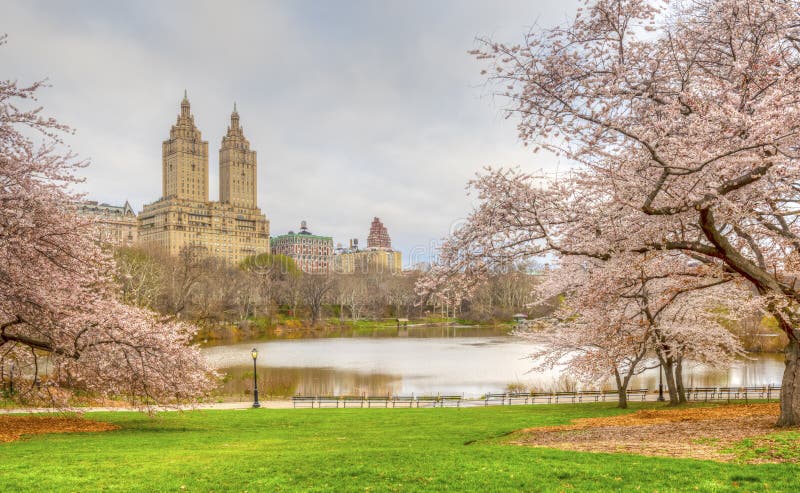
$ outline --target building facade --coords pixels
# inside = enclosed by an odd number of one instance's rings
[[[120,247],[131,246],[138,242],[138,224],[137,217],[127,200],[123,206],[116,206],[104,203],[99,203],[95,201],[85,201],[76,205],[76,211],[81,215],[90,217],[94,220],[96,225],[95,229],[96,239],[99,243]]]
[[[367,240],[367,249],[372,249],[391,250],[391,240],[386,227],[382,223],[378,217],[374,217],[370,227],[370,231]]]
[[[402,272],[402,253],[392,249],[390,237],[386,228],[378,217],[374,217],[370,229],[367,240],[367,250],[359,250],[357,240],[351,240],[349,249],[338,248],[332,262],[332,271],[343,274],[394,274]]]
[[[332,237],[313,235],[308,229],[306,221],[302,221],[299,233],[290,232],[286,234],[274,237],[270,240],[272,253],[285,255],[292,258],[300,269],[305,273],[318,274],[330,272],[333,249],[333,242]]]
[[[220,150],[220,202],[208,201],[208,142],[202,140],[201,132],[195,125],[188,98],[184,95],[179,116],[170,131],[170,138],[162,143],[162,198],[144,206],[138,218],[139,240],[142,245],[160,248],[175,256],[185,247],[203,247],[209,254],[234,262],[239,262],[247,256],[270,252],[269,222],[258,207],[256,190],[257,172],[256,152],[250,149],[249,141],[245,138],[235,105],[227,132],[223,138]]]
[[[394,274],[402,272],[402,254],[398,251],[372,250],[361,250],[357,251],[346,251],[333,256],[332,263],[332,270],[337,273],[346,274]]]

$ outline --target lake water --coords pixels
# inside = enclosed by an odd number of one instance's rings
[[[478,397],[486,392],[503,392],[510,383],[540,390],[566,390],[563,376],[557,371],[538,372],[532,371],[533,361],[526,356],[536,349],[537,345],[504,333],[502,328],[477,328],[428,327],[401,331],[381,329],[348,337],[332,337],[254,342],[212,347],[203,350],[211,364],[227,373],[220,392],[226,395],[241,395],[252,391],[252,361],[249,350],[255,346],[259,352],[258,363],[259,388],[262,395],[288,396],[298,393],[305,395],[342,395],[347,394],[394,395],[450,393],[463,394],[467,397]],[[782,354],[758,354],[737,362],[728,369],[711,369],[702,365],[690,364],[685,371],[686,386],[735,386],[780,385],[784,367]],[[658,384],[658,370],[654,369],[636,377],[630,387],[656,389]],[[613,381],[597,387],[614,388]]]

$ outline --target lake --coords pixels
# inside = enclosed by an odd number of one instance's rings
[[[537,349],[537,345],[506,333],[507,329],[492,327],[418,327],[405,330],[377,328],[373,331],[348,332],[346,336],[299,339],[275,339],[212,347],[202,350],[212,365],[227,373],[219,392],[225,395],[242,395],[252,391],[252,369],[251,348],[256,347],[259,352],[258,363],[259,388],[262,395],[288,396],[298,393],[305,395],[341,395],[348,394],[393,395],[453,393],[477,398],[487,392],[503,392],[510,383],[540,390],[566,390],[564,378],[559,371],[532,372],[533,361],[525,356]],[[728,369],[712,369],[703,365],[689,364],[685,371],[686,386],[737,386],[780,385],[784,367],[783,354],[755,354],[736,362]],[[652,369],[636,377],[630,387],[656,389],[658,384],[658,369]],[[610,380],[602,387],[615,388]]]

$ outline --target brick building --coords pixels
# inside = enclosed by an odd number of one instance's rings
[[[367,240],[367,250],[359,250],[357,240],[351,240],[349,249],[339,248],[333,258],[333,270],[338,273],[349,274],[361,273],[366,274],[386,273],[393,274],[402,272],[402,253],[392,249],[390,237],[386,228],[378,217],[374,217],[370,229]]]

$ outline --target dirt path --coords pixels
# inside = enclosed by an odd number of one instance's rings
[[[780,431],[774,427],[779,411],[778,404],[767,404],[727,405],[714,407],[662,410],[643,410],[628,415],[574,420],[570,425],[526,429],[518,432],[518,436],[512,443],[518,445],[545,447],[581,451],[615,453],[633,453],[642,455],[691,458],[721,461],[731,461],[737,459],[737,454],[728,449],[737,442],[749,438],[759,437]],[[756,462],[778,462],[782,460],[757,460]]]

